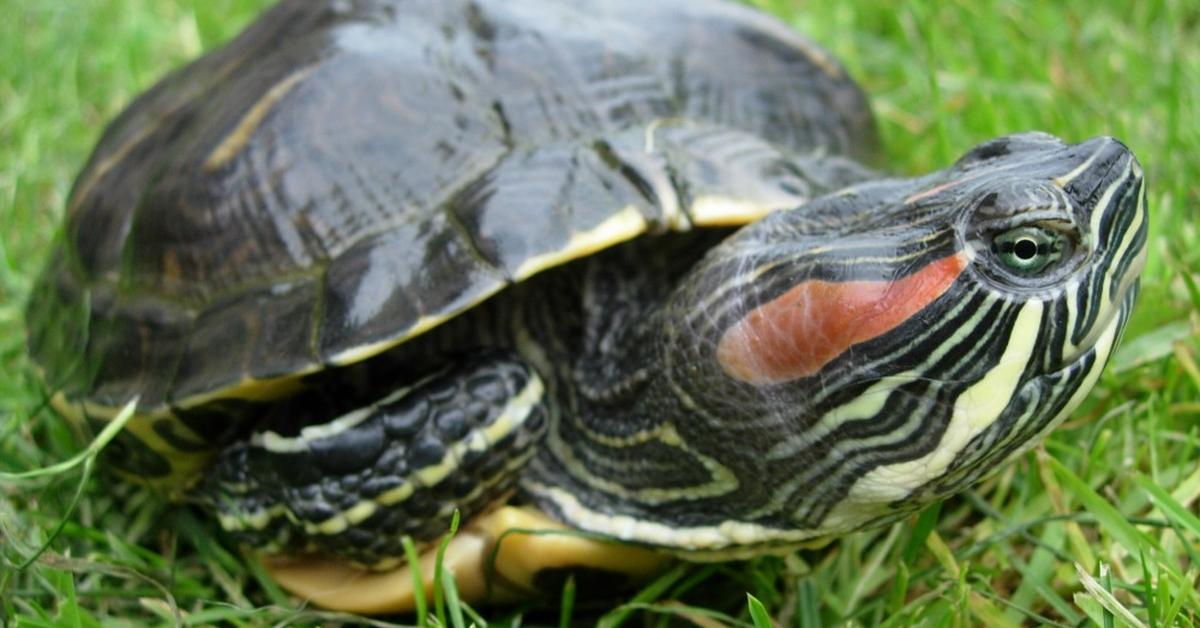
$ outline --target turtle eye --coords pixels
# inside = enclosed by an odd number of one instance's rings
[[[991,249],[1005,267],[1021,275],[1032,275],[1040,272],[1067,255],[1070,244],[1066,235],[1048,228],[1034,226],[1022,226],[993,236]]]

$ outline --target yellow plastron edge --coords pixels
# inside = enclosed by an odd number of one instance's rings
[[[602,570],[624,574],[634,581],[644,581],[661,571],[671,559],[666,555],[649,549],[588,539],[568,534],[553,534],[569,529],[531,508],[505,506],[475,519],[451,540],[444,555],[443,566],[454,575],[460,598],[467,603],[487,602],[502,603],[532,597],[536,575],[542,571],[575,568]],[[263,557],[263,565],[282,587],[306,601],[327,609],[365,614],[410,612],[416,608],[412,574],[408,565],[388,571],[374,572],[350,565],[343,561],[313,557]],[[436,543],[420,559],[425,598],[432,600]],[[495,557],[490,592],[488,567],[494,552]]]

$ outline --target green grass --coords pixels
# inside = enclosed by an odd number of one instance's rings
[[[682,617],[764,626],[768,614],[780,625],[1110,625],[1193,626],[1200,624],[1200,374],[1198,358],[1200,239],[1200,4],[1194,1],[932,2],[889,13],[865,1],[793,4],[790,0],[758,0],[843,58],[871,95],[887,148],[886,167],[910,174],[942,166],[976,142],[1012,131],[1040,129],[1074,140],[1105,133],[1121,137],[1141,157],[1149,181],[1152,227],[1143,296],[1122,349],[1083,409],[1040,448],[969,493],[893,528],[850,536],[828,553],[718,565],[682,565],[638,593],[595,609],[586,586],[549,594],[547,606],[572,599],[575,617],[651,625]],[[75,456],[89,439],[46,410],[23,349],[22,305],[54,233],[69,185],[106,121],[166,70],[227,39],[252,17],[261,1],[0,0],[0,257],[0,471],[18,472],[50,466]],[[329,623],[339,618],[298,608],[215,537],[211,522],[190,510],[170,508],[143,490],[88,480],[75,504],[83,466],[45,478],[0,480],[0,623],[31,626],[165,623],[255,625],[277,622]],[[558,623],[558,610],[526,616],[526,622]],[[513,611],[497,611],[491,621],[512,619]]]

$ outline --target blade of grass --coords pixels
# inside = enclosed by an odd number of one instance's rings
[[[1137,555],[1143,545],[1157,547],[1157,543],[1130,524],[1125,517],[1069,469],[1052,457],[1046,455],[1045,460],[1058,478],[1077,500],[1085,506],[1097,519],[1103,530],[1119,542],[1130,552]]]
[[[1034,622],[1037,626],[1061,628],[1067,628],[1078,623],[1078,620],[1070,624],[1056,621],[1032,611],[1028,608],[1016,605],[1011,601],[986,590],[977,590],[972,594],[982,596],[995,604],[1001,605],[1011,610],[1017,615],[1018,619],[1012,619],[1006,616],[1004,620],[1014,624],[1022,619]],[[1069,615],[1079,617],[1072,608]]]
[[[45,467],[23,472],[0,472],[0,481],[15,482],[24,481],[62,474],[96,457],[133,417],[139,400],[135,398],[124,406],[121,410],[101,431],[86,448],[70,459]]]
[[[977,591],[972,591],[968,599],[968,605],[974,618],[982,625],[992,628],[1018,628],[1018,624],[1007,618],[992,602]]]
[[[930,552],[952,578],[959,578],[962,570],[958,563],[955,559],[952,552],[941,537],[936,531],[932,531],[926,536],[925,543],[926,547]]]
[[[892,613],[899,611],[903,606],[909,589],[910,573],[908,567],[908,561],[899,561],[896,566],[896,575],[888,595],[888,602],[887,606]]]
[[[79,504],[90,480],[96,459],[104,448],[133,417],[139,400],[135,398],[128,403],[81,453],[65,461],[51,466],[20,473],[8,473],[0,474],[0,481],[23,481],[65,473],[81,463],[83,467],[81,475],[66,509],[59,518],[54,528],[40,547],[15,568],[19,571],[23,571],[36,561],[49,547],[62,531]]]
[[[442,584],[445,579],[441,577],[446,549],[458,531],[460,520],[460,510],[454,509],[449,529],[440,542],[436,553],[434,565],[434,581],[433,594],[438,626],[446,626],[445,603],[443,596]]]
[[[1048,462],[1051,458],[1041,447],[1036,450],[1037,469],[1038,473],[1046,489],[1046,493],[1056,513],[1061,516],[1067,516],[1070,512],[1061,486]],[[1068,543],[1077,561],[1081,562],[1088,567],[1094,567],[1097,561],[1090,545],[1079,524],[1075,521],[1067,519],[1064,523],[1067,535]]]
[[[560,598],[559,628],[570,628],[573,614],[576,590],[575,579],[573,573],[565,581]]]
[[[641,611],[658,616],[659,622],[652,624],[651,620],[647,620],[646,625],[671,626],[669,619],[673,617],[678,617],[701,628],[706,628],[710,626],[726,628],[752,628],[753,624],[742,621],[716,610],[683,604],[672,600],[668,600],[655,603],[633,602],[622,605],[632,611]]]
[[[470,617],[472,622],[476,628],[486,628],[489,626],[489,622],[467,603],[461,603],[460,605],[464,613]]]
[[[1078,624],[1082,618],[1059,593],[1055,591],[1052,584],[1054,577],[1053,571],[1056,564],[1056,557],[1048,548],[1060,545],[1065,537],[1065,530],[1062,526],[1052,525],[1046,527],[1042,534],[1041,543],[1034,552],[1027,563],[1015,558],[1011,562],[1021,576],[1021,583],[1013,597],[1014,601],[1022,602],[1032,599],[1028,592],[1032,591],[1047,603],[1070,624]]]
[[[1146,560],[1145,551],[1139,553],[1139,559],[1142,569],[1142,601],[1147,613],[1148,625],[1152,628],[1157,628],[1158,624],[1157,617],[1158,606],[1153,585],[1154,580],[1151,575],[1148,561]]]
[[[797,598],[797,610],[796,617],[797,625],[803,628],[820,628],[822,624],[820,598],[812,579],[806,578],[800,582]],[[907,569],[901,563],[900,568],[907,573]]]
[[[1082,565],[1076,564],[1076,573],[1088,594],[1107,612],[1120,617],[1125,624],[1139,628],[1145,628],[1145,624],[1140,621],[1131,611],[1118,601],[1108,589],[1083,569]],[[1103,623],[1107,627],[1112,625],[1112,617],[1106,617]],[[1107,572],[1107,567],[1102,564],[1101,569],[1102,578]]]
[[[911,565],[926,542],[926,538],[936,525],[938,520],[943,502],[939,500],[923,510],[918,517],[908,541],[902,553],[902,559]]]
[[[410,536],[404,535],[401,540],[412,576],[414,597],[414,611],[419,627],[424,628],[428,625],[428,618],[427,609],[420,557]]]
[[[464,628],[465,625],[462,608],[454,575],[450,570],[443,568],[440,571],[441,579],[440,577],[441,584],[445,597],[445,604],[448,610],[449,616],[449,625],[455,628]],[[445,623],[438,623],[444,627]]]
[[[81,628],[84,624],[83,619],[81,615],[76,596],[76,589],[73,573],[65,572],[58,572],[59,591],[66,593],[66,598],[60,606],[59,613],[59,617],[65,626],[70,626],[74,628]]]
[[[1181,341],[1175,341],[1173,349],[1173,354],[1177,363],[1189,377],[1196,391],[1200,391],[1200,366],[1197,366],[1192,348],[1187,344]]]
[[[657,578],[640,591],[627,603],[621,605],[603,616],[597,621],[597,625],[606,628],[616,628],[622,624],[635,609],[634,605],[657,599],[688,572],[691,566],[680,563]]]
[[[1181,504],[1176,501],[1166,490],[1149,478],[1141,474],[1134,474],[1133,479],[1146,493],[1158,509],[1170,519],[1188,530],[1200,540],[1200,518],[1189,511]]]
[[[748,611],[755,628],[774,628],[773,623],[768,612],[761,602],[751,594],[747,593],[747,599]]]

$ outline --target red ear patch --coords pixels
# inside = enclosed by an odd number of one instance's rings
[[[944,293],[965,267],[967,262],[965,254],[960,253],[934,261],[920,271],[895,281],[865,281],[831,282],[820,280],[805,281],[773,300],[753,310],[724,333],[717,347],[717,358],[725,372],[736,379],[756,385],[774,384],[811,375],[853,345],[879,336],[898,326]]]

